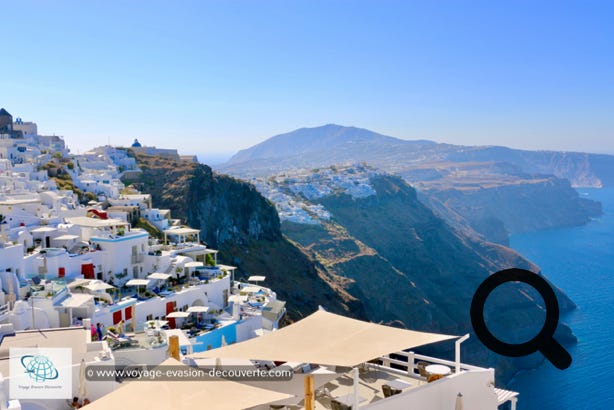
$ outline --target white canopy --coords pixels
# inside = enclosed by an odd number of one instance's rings
[[[254,339],[203,352],[192,354],[193,358],[214,357],[313,363],[346,366],[354,366],[383,355],[418,346],[455,338],[455,336],[421,332],[390,327],[349,318],[320,310],[305,318],[289,326]]]
[[[241,288],[241,292],[250,293],[256,293],[261,290],[261,287],[257,286],[245,286]]]
[[[100,291],[110,289],[114,289],[115,287],[100,280],[93,280],[83,287],[88,289],[92,291]]]
[[[161,280],[166,280],[170,278],[172,276],[169,274],[157,272],[156,272],[147,276],[148,279]]]
[[[208,312],[210,308],[207,306],[192,306],[187,309],[187,312],[192,313],[204,313]]]
[[[203,262],[199,262],[193,261],[195,262],[189,262],[185,263],[184,267],[189,268],[201,267],[204,266]]]
[[[147,286],[150,282],[150,280],[146,279],[131,279],[124,285],[127,286]]]
[[[258,282],[263,281],[267,278],[264,276],[253,275],[248,278],[248,281],[252,282]]]
[[[166,318],[185,318],[189,316],[190,314],[191,313],[180,311],[174,311],[176,312],[172,312],[166,315]]]
[[[87,405],[88,410],[99,410],[132,408],[137,409],[158,409],[193,410],[203,405],[220,410],[233,410],[252,407],[291,397],[287,394],[275,392],[227,380],[187,381],[178,379],[165,382],[141,380],[125,383],[114,391]],[[180,362],[173,359],[167,359],[160,366],[185,366]]]
[[[184,236],[188,235],[199,234],[201,230],[189,228],[174,228],[176,229],[171,229],[165,230],[163,231],[165,235],[184,235]]]

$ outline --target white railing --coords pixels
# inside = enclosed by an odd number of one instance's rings
[[[391,355],[400,356],[407,359],[407,360],[392,358],[388,355],[377,358],[383,363],[380,365],[386,368],[391,368],[392,364],[404,368],[407,374],[413,377],[419,377],[417,362],[422,361],[432,364],[440,364],[445,365],[455,370],[456,363],[453,361],[422,355],[411,352],[403,352],[394,353]],[[484,370],[483,368],[476,366],[460,363],[460,370],[470,371],[471,370]]]
[[[10,302],[0,306],[0,320],[4,320],[8,315],[10,311]]]

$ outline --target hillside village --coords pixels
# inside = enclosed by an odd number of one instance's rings
[[[331,214],[323,205],[311,202],[330,195],[337,194],[349,195],[354,199],[376,195],[375,190],[371,184],[369,179],[381,172],[362,164],[354,165],[337,165],[319,169],[302,169],[290,170],[267,178],[255,177],[250,180],[262,194],[274,204],[282,221],[287,221],[302,224],[319,224],[321,219],[326,221],[331,218]]]
[[[148,360],[158,364],[165,358],[170,336],[174,334],[180,337],[179,345],[184,355],[251,338],[276,328],[285,313],[285,302],[277,300],[275,292],[258,284],[265,277],[257,276],[250,283],[242,284],[234,280],[235,267],[218,263],[217,250],[208,248],[199,238],[200,230],[181,225],[181,220],[173,219],[169,210],[153,208],[150,195],[125,186],[119,179],[126,173],[140,173],[134,158],[124,149],[107,146],[97,148],[79,155],[72,155],[61,137],[39,135],[35,123],[14,118],[3,108],[0,113],[0,335],[4,348],[33,329],[92,329],[92,341],[102,341],[95,328],[105,328],[105,343],[90,347],[99,360],[128,360],[140,351],[147,353]],[[130,149],[193,162],[195,157],[180,157],[175,150],[159,150],[153,147],[143,147],[135,140]],[[0,372],[7,377],[7,369],[1,368]]]

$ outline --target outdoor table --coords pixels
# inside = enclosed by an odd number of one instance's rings
[[[433,364],[425,367],[426,372],[430,373],[430,374],[443,376],[447,375],[451,373],[451,369],[447,366],[438,364]]]

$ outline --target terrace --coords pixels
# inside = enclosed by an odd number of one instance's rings
[[[306,318],[282,329],[248,341],[194,354],[189,357],[197,363],[202,359],[211,358],[242,360],[258,357],[257,366],[269,369],[277,367],[294,369],[295,377],[284,382],[279,380],[250,382],[246,384],[294,395],[296,397],[272,403],[257,409],[348,409],[361,407],[367,409],[401,409],[414,408],[429,409],[454,408],[456,402],[469,408],[494,409],[504,402],[510,401],[514,410],[518,393],[494,388],[494,370],[464,364],[460,362],[460,345],[468,336],[460,338],[453,336],[404,330],[351,319],[319,310]],[[451,361],[398,350],[456,339],[456,361]]]

